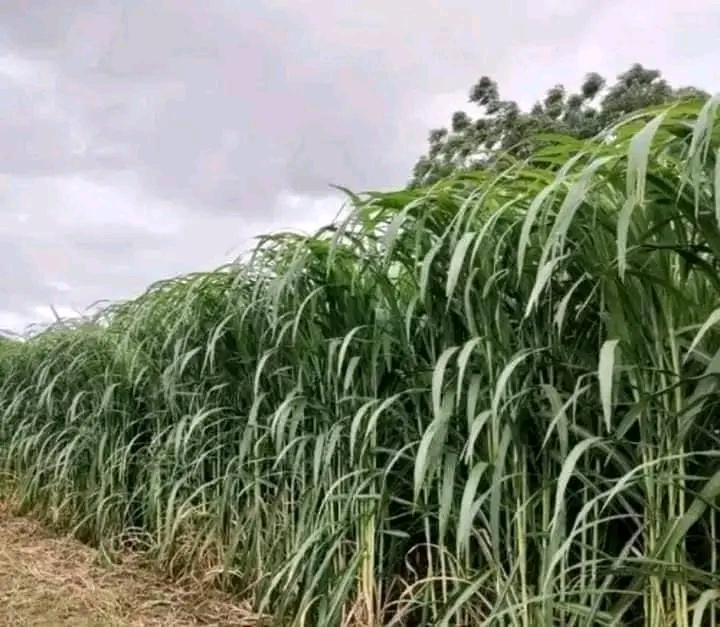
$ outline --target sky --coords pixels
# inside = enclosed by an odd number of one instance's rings
[[[467,103],[469,87],[485,74],[499,82],[501,95],[528,107],[555,83],[577,89],[586,73],[594,70],[611,79],[635,62],[660,70],[673,86],[694,85],[711,92],[720,91],[719,4],[714,0],[512,0],[486,5],[475,0],[262,0],[12,0],[0,4],[0,328],[19,332],[28,324],[52,320],[51,304],[61,316],[75,316],[96,301],[132,298],[159,279],[223,265],[250,247],[259,234],[290,228],[309,232],[332,221],[343,205],[331,183],[360,191],[404,186],[418,156],[424,152],[429,129],[447,124],[454,110],[473,110]]]

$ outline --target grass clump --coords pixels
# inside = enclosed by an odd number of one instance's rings
[[[176,573],[203,571],[277,617],[278,625],[342,625],[718,625],[720,449],[718,414],[720,358],[720,186],[718,98],[643,112],[587,142],[558,137],[528,162],[509,164],[503,172],[468,173],[420,190],[349,197],[350,217],[310,237],[284,234],[265,237],[244,263],[163,283],[133,301],[111,307],[94,320],[3,345],[0,357],[0,458],[24,506],[53,516],[89,542],[111,548],[140,541],[163,568]]]

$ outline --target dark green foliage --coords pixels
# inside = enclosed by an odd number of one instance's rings
[[[526,158],[548,143],[542,136],[549,133],[562,133],[577,139],[589,139],[619,121],[626,115],[648,107],[667,104],[682,99],[704,99],[709,95],[694,87],[672,88],[657,70],[647,69],[636,63],[617,77],[617,81],[606,89],[606,80],[595,72],[587,74],[579,92],[569,94],[561,84],[549,89],[543,101],[536,103],[529,113],[521,111],[517,103],[501,99],[498,85],[488,77],[483,77],[470,89],[469,102],[480,108],[480,115],[474,119],[462,110],[453,114],[449,130],[445,128],[430,131],[428,153],[419,160],[413,170],[412,187],[430,184],[458,171],[481,169],[496,166],[499,155],[504,154],[521,159]]]

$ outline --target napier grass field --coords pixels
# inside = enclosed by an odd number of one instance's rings
[[[0,459],[8,487],[23,511],[36,513],[110,553],[132,547],[171,575],[196,574],[237,595],[269,626],[439,625],[716,627],[720,622],[720,123],[717,97],[639,113],[591,142],[551,136],[530,160],[441,181],[429,189],[348,196],[349,217],[311,237],[285,234],[266,237],[244,263],[159,284],[136,300],[112,306],[92,320],[60,324],[34,336],[0,343]]]

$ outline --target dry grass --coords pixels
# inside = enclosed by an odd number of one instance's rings
[[[198,586],[182,586],[164,580],[130,556],[119,564],[104,564],[99,552],[70,538],[57,536],[34,520],[16,515],[10,505],[0,502],[0,626],[72,627],[185,627],[204,625],[244,627],[259,624],[248,608],[233,602],[218,592]]]

